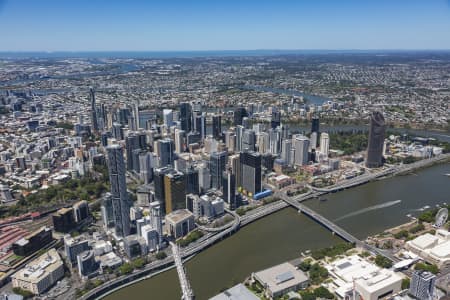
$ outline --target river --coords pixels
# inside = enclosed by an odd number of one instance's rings
[[[298,257],[301,251],[329,246],[340,241],[319,225],[290,207],[266,217],[243,228],[236,234],[200,253],[186,264],[186,269],[197,299],[207,299],[224,289],[242,281],[253,272]],[[407,214],[418,215],[423,207],[427,205],[433,207],[444,202],[450,203],[450,178],[442,175],[450,172],[450,162],[417,171],[413,174],[372,182],[358,187],[327,195],[327,201],[311,200],[304,203],[335,222],[356,236],[362,239],[391,227],[401,224],[409,220]],[[108,300],[131,299],[181,299],[178,279],[175,269],[154,277],[125,288],[104,298]]]

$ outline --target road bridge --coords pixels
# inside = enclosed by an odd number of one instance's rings
[[[182,293],[182,300],[193,300],[194,298],[194,294],[186,274],[185,269],[183,266],[182,260],[178,245],[177,246],[174,242],[170,242],[171,249],[178,275],[181,287]]]

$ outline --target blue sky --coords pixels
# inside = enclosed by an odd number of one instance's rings
[[[272,0],[221,0],[165,0],[161,1],[67,0],[0,0],[0,51],[113,51],[212,50],[295,49],[450,49],[450,0]]]

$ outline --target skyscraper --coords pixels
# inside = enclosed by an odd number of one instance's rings
[[[234,124],[235,126],[242,125],[242,120],[243,118],[248,116],[246,109],[242,107],[239,107],[234,110]]]
[[[130,133],[126,138],[125,142],[126,146],[127,169],[128,170],[133,170],[133,166],[136,164],[133,161],[133,151],[139,149],[140,149],[139,144],[139,140],[138,136],[134,133]]]
[[[216,139],[220,139],[221,137],[222,132],[221,125],[221,116],[219,115],[213,115],[212,120],[212,133],[214,138]]]
[[[130,202],[128,198],[128,194],[126,185],[124,157],[122,148],[118,145],[111,145],[106,148],[108,157],[108,165],[111,190],[112,202],[114,217],[115,232],[117,236],[124,237],[130,234]]]
[[[97,115],[97,110],[95,97],[95,93],[93,88],[90,88],[90,93],[89,91],[90,96],[91,110],[91,116],[92,128],[95,133],[97,133],[99,130]]]
[[[229,170],[224,172],[223,171],[222,182],[222,186],[223,200],[230,205],[230,209],[236,209],[238,206],[236,200],[236,188],[235,175]]]
[[[286,162],[284,163],[290,164],[292,160],[291,156],[292,144],[292,140],[288,139],[284,139],[282,143],[282,145],[281,158]]]
[[[210,164],[211,180],[211,184],[212,188],[220,189],[221,188],[222,180],[222,172],[225,171],[225,167],[227,162],[227,154],[226,150],[221,152],[215,152],[210,155]]]
[[[302,135],[296,135],[293,139],[293,148],[295,149],[294,160],[295,165],[300,166],[306,165],[308,162],[308,158],[309,140],[308,138]]]
[[[163,121],[167,128],[170,128],[172,126],[173,122],[173,111],[170,109],[164,109],[163,112]]]
[[[202,141],[206,136],[206,118],[204,113],[197,112],[195,113],[194,122],[194,129],[195,131],[200,133]]]
[[[174,161],[174,153],[173,155],[174,149],[174,144],[173,140],[167,138],[158,141],[158,151],[160,159],[160,163],[159,165],[160,167],[164,167],[170,165],[172,166]]]
[[[426,300],[433,299],[435,281],[437,276],[429,272],[425,271],[415,271],[413,274],[410,286],[409,293],[417,299],[422,300]]]
[[[271,128],[274,129],[281,125],[281,112],[275,107],[272,108],[271,121]]]
[[[376,111],[372,114],[370,122],[369,136],[367,153],[366,166],[369,168],[375,168],[379,167],[383,165],[383,148],[385,136],[385,122],[384,117],[381,112]]]
[[[175,129],[175,152],[179,154],[185,151],[185,130]]]
[[[312,119],[312,123],[311,132],[314,132],[319,133],[319,128],[320,122],[318,117],[313,117]]]
[[[328,157],[329,151],[329,137],[328,133],[324,132],[320,134],[320,152],[326,157]]]
[[[186,182],[185,177],[183,173],[173,170],[165,175],[164,180],[165,206],[165,213],[168,214],[175,210],[181,209],[185,208],[186,190]]]
[[[242,170],[242,188],[250,194],[253,195],[260,192],[262,188],[261,183],[261,174],[262,176],[261,167],[261,156],[259,153],[251,151],[253,152],[243,152],[240,154],[240,158]]]
[[[254,131],[252,130],[245,130],[242,137],[242,147],[241,151],[253,151],[255,150],[256,136]]]
[[[182,102],[184,103],[180,103],[180,119],[181,129],[185,131],[186,132],[190,132],[192,128],[192,109],[191,104],[187,102]]]

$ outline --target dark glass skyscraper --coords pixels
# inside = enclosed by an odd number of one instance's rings
[[[220,139],[221,137],[222,132],[221,125],[221,116],[219,115],[213,115],[212,120],[212,132],[215,139]]]
[[[127,166],[127,170],[133,170],[133,166],[135,165],[135,162],[133,162],[133,154],[134,150],[136,150],[140,149],[139,141],[139,137],[136,134],[132,133],[126,137],[126,146]]]
[[[261,165],[261,155],[257,152],[242,152],[240,155],[241,166],[242,170],[242,188],[253,195],[257,193],[261,192],[261,174],[262,170]]]
[[[182,103],[180,103],[180,119],[181,129],[185,131],[186,132],[190,132],[192,128],[192,108],[190,104],[191,103],[184,102]]]
[[[271,128],[274,129],[281,125],[281,112],[274,108],[273,108],[271,116]]]
[[[108,165],[113,209],[115,232],[117,236],[124,237],[130,234],[130,202],[128,198],[128,194],[126,185],[124,157],[122,148],[118,145],[111,145],[106,148],[108,157]]]
[[[222,184],[222,174],[224,170],[225,172],[225,168],[227,161],[227,154],[226,150],[221,152],[215,152],[211,154],[210,159],[211,184],[213,188],[220,189]]]
[[[366,166],[370,168],[375,168],[379,167],[383,165],[383,148],[385,136],[385,121],[384,117],[381,112],[376,111],[371,115],[370,125],[369,136],[367,153]]]
[[[243,118],[248,116],[246,109],[243,107],[239,107],[234,110],[234,124],[235,126],[240,125],[242,125],[242,120]]]
[[[312,123],[311,132],[314,132],[319,133],[319,129],[320,121],[318,117],[313,117],[312,119]]]

